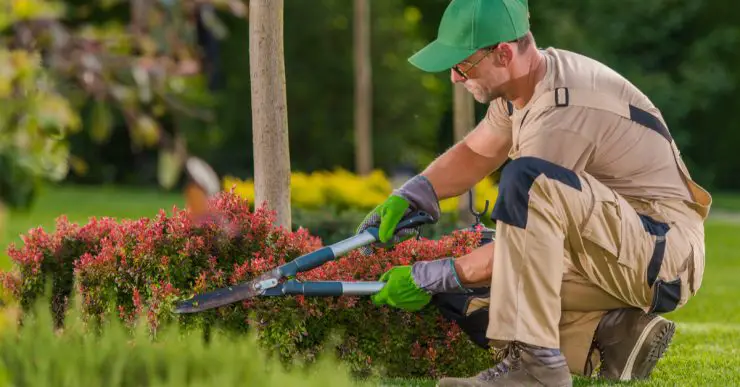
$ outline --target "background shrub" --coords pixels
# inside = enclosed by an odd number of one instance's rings
[[[332,171],[319,171],[311,173],[291,172],[291,202],[292,208],[311,210],[324,209],[332,209],[337,212],[351,210],[366,212],[371,210],[387,198],[391,193],[393,188],[403,183],[403,181],[392,182],[382,171],[377,170],[366,176],[360,176],[339,168]],[[497,185],[493,177],[487,177],[475,185],[475,208],[480,211],[485,207],[485,201],[488,200],[490,209],[496,200],[498,193]],[[223,181],[224,190],[234,190],[237,194],[250,202],[254,202],[254,182],[250,179],[242,180],[228,175]],[[443,213],[453,214],[456,212],[460,196],[443,200],[439,204]],[[462,199],[468,201],[467,195],[463,195]]]
[[[306,228],[326,244],[334,243],[354,234],[358,225],[368,212],[387,198],[393,188],[403,182],[393,182],[381,171],[377,170],[366,176],[357,175],[340,168],[333,171],[319,171],[311,173],[293,172],[291,176],[291,198],[293,229]],[[457,206],[460,200],[469,201],[466,194],[460,198],[449,198],[441,202],[442,216],[436,224],[425,226],[422,232],[423,236],[430,239],[438,239],[460,228]],[[475,211],[482,211],[485,207],[485,201],[489,200],[489,212],[495,202],[498,192],[495,177],[488,177],[477,184],[475,188]],[[223,181],[223,187],[227,190],[231,190],[252,204],[254,200],[254,182],[249,179],[242,180],[228,175]],[[494,223],[487,216],[483,216],[480,222],[492,228]]]
[[[328,245],[347,238],[355,234],[358,226],[362,219],[366,216],[367,212],[356,210],[348,210],[340,212],[329,209],[308,210],[302,209],[296,209],[292,214],[292,221],[294,230],[301,228],[309,229],[311,234],[320,238],[324,244]],[[439,239],[461,228],[457,225],[457,215],[449,213],[443,213],[440,220],[436,223],[432,225],[425,225],[421,230],[422,237],[429,239]]]
[[[32,230],[25,238],[23,247],[11,246],[8,252],[18,269],[2,274],[3,286],[15,296],[26,310],[37,300],[50,278],[52,285],[52,308],[55,324],[62,325],[73,281],[79,294],[83,319],[94,326],[103,323],[113,313],[127,327],[134,329],[144,320],[150,333],[155,339],[163,328],[175,323],[184,330],[197,329],[206,333],[217,331],[235,334],[254,331],[261,344],[288,365],[297,360],[311,362],[323,351],[332,332],[340,332],[342,339],[335,351],[337,356],[346,362],[353,372],[360,375],[413,376],[464,375],[486,367],[490,358],[486,352],[475,347],[454,324],[446,322],[433,307],[415,314],[374,306],[368,298],[353,297],[329,298],[282,297],[254,299],[198,314],[178,316],[171,313],[175,301],[193,294],[238,283],[320,247],[321,240],[304,229],[293,231],[274,227],[272,214],[262,208],[252,211],[246,201],[230,191],[212,200],[213,215],[195,220],[188,212],[174,208],[170,216],[163,211],[153,219],[126,220],[119,222],[109,218],[93,219],[82,227],[59,217],[56,231],[50,235],[41,229]],[[375,280],[392,266],[448,256],[459,256],[471,250],[478,242],[480,234],[461,230],[436,240],[423,239],[404,242],[389,250],[378,249],[371,258],[353,252],[339,260],[299,275],[299,279]]]

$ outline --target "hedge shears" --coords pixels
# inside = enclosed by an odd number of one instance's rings
[[[195,313],[260,296],[304,295],[309,296],[340,296],[351,295],[358,296],[375,294],[384,288],[386,282],[378,281],[310,281],[302,282],[293,278],[298,273],[310,270],[338,258],[355,249],[379,242],[378,227],[370,227],[360,233],[348,238],[299,257],[258,276],[250,281],[204,293],[178,303],[174,311],[179,314],[186,313]],[[432,216],[422,211],[417,211],[410,214],[401,221],[396,228],[395,233],[404,230],[414,229],[418,230],[421,226],[435,222]],[[284,279],[289,279],[284,282],[279,282]]]

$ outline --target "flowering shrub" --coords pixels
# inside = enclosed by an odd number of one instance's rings
[[[386,199],[393,189],[391,182],[382,171],[375,171],[367,176],[359,176],[342,169],[338,169],[333,172],[321,171],[308,174],[300,172],[293,172],[291,176],[291,199],[293,207],[305,209],[314,209],[326,207],[335,207],[339,209],[355,209],[365,211],[369,211]],[[490,207],[495,201],[498,193],[497,188],[492,179],[487,178],[475,185],[475,205],[478,210],[482,210],[487,199]],[[224,188],[228,190],[234,188],[235,192],[250,202],[254,202],[254,183],[250,180],[243,180],[233,177],[226,177],[223,181]],[[442,211],[449,213],[457,211],[458,202],[460,199],[456,197],[443,200],[440,204]]]
[[[382,171],[375,171],[367,176],[359,176],[342,169],[338,169],[333,172],[320,171],[309,174],[301,172],[291,172],[291,200],[293,205],[299,208],[310,209],[316,209],[329,206],[333,206],[341,209],[350,208],[359,208],[369,210],[384,200],[392,189],[391,183],[385,176]],[[234,177],[225,177],[222,185],[227,190],[235,187],[235,192],[250,202],[254,203],[254,184],[252,180],[241,180]]]
[[[418,376],[463,375],[475,372],[489,364],[489,354],[473,345],[455,324],[446,322],[432,306],[419,313],[408,313],[393,309],[376,307],[366,297],[308,298],[301,296],[258,298],[191,315],[176,315],[171,312],[176,300],[198,293],[248,280],[267,270],[321,247],[321,241],[303,229],[292,231],[272,226],[273,214],[260,207],[252,212],[247,202],[231,191],[212,199],[213,216],[194,220],[187,211],[174,208],[171,217],[163,211],[153,219],[125,220],[119,223],[110,218],[94,219],[82,226],[71,224],[63,217],[58,219],[57,230],[51,235],[40,229],[30,230],[21,249],[11,245],[8,253],[18,270],[0,274],[3,286],[27,308],[43,293],[47,276],[52,280],[53,308],[58,325],[62,320],[73,282],[77,286],[84,318],[93,324],[103,321],[112,314],[132,329],[143,319],[154,336],[168,323],[177,323],[180,327],[240,333],[253,328],[263,346],[275,352],[287,365],[295,360],[312,361],[321,353],[333,332],[342,333],[337,353],[356,373],[392,376]],[[354,252],[297,277],[302,280],[375,280],[391,266],[453,255],[458,256],[470,251],[478,242],[479,233],[457,232],[437,240],[410,240],[387,250],[379,250],[369,258]]]

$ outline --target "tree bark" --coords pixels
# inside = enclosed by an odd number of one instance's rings
[[[369,0],[354,0],[354,53],[355,75],[355,110],[354,115],[355,137],[355,158],[356,172],[361,175],[369,174],[373,168],[372,139],[372,95],[370,39],[370,7]]]
[[[5,228],[7,220],[7,208],[4,203],[0,199],[0,240],[4,240],[6,236],[6,228]],[[0,252],[0,254],[4,254],[6,252]]]
[[[276,213],[275,224],[289,229],[291,225],[290,186],[290,162],[283,40],[283,0],[251,0],[249,4],[250,10],[250,36],[249,45],[254,158],[255,206],[265,205]]]
[[[139,38],[147,32],[148,27],[146,18],[147,14],[147,10],[149,5],[146,0],[132,0],[130,5],[131,19],[130,19],[132,31],[135,37]]]
[[[467,133],[474,128],[475,124],[474,100],[471,94],[465,88],[462,84],[454,84],[453,110],[454,120],[453,126],[454,128],[454,136],[455,142],[462,140]],[[465,193],[459,197],[458,208],[458,223],[461,225],[470,225],[476,220],[469,209],[469,193]],[[470,191],[474,194],[474,190]]]

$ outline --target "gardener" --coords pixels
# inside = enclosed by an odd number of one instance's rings
[[[360,230],[371,224],[380,225],[382,242],[392,242],[390,230],[411,210],[421,209],[439,218],[439,200],[462,194],[511,159],[502,171],[498,197],[491,218],[496,221],[496,240],[464,256],[395,267],[381,277],[388,285],[372,299],[377,303],[416,311],[428,303],[433,295],[471,292],[472,288],[490,285],[486,337],[506,358],[476,376],[467,379],[443,378],[439,386],[572,385],[571,374],[589,374],[599,359],[603,378],[626,379],[647,378],[673,336],[674,324],[659,315],[682,307],[700,288],[704,264],[704,224],[712,197],[692,180],[659,111],[642,92],[609,67],[587,57],[556,48],[538,49],[529,27],[527,0],[453,0],[443,15],[436,40],[408,60],[427,73],[450,70],[452,83],[462,83],[478,102],[489,104],[486,116],[469,135],[431,163],[421,174],[409,180],[366,218]],[[480,298],[467,306],[480,308]]]

